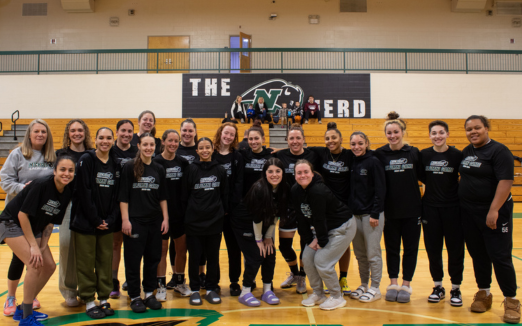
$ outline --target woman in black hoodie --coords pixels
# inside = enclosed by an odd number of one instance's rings
[[[384,166],[369,148],[370,144],[368,137],[363,133],[359,131],[352,133],[350,139],[350,146],[354,156],[351,168],[350,187],[349,206],[353,211],[357,227],[357,231],[353,243],[354,252],[358,261],[361,285],[351,294],[351,298],[364,302],[372,302],[381,298],[379,286],[382,276],[382,257],[380,244],[384,225],[384,201],[386,193],[386,184]],[[370,275],[373,283],[369,286]]]
[[[118,170],[116,161],[111,155],[111,149],[114,142],[113,132],[109,128],[103,127],[97,131],[95,140],[96,150],[87,152],[79,159],[71,217],[70,229],[76,233],[76,261],[78,280],[78,292],[81,299],[86,302],[86,314],[94,320],[115,314],[107,300],[112,289],[112,277],[111,273],[113,234],[114,223],[119,215],[119,208],[116,200],[117,192],[117,187],[115,175]],[[96,292],[101,303],[96,306],[95,297]]]
[[[412,290],[410,285],[416,267],[421,228],[422,204],[418,181],[422,173],[422,167],[419,150],[415,147],[404,144],[403,139],[406,129],[406,125],[396,112],[390,112],[385,125],[385,133],[389,143],[377,149],[375,153],[384,165],[386,178],[385,218],[384,237],[388,272],[391,284],[387,287],[386,300],[401,303],[409,303]],[[403,255],[403,284],[399,287],[398,282],[400,264],[400,254],[401,240],[404,248]]]
[[[214,304],[221,303],[221,299],[216,292],[219,275],[219,252],[223,228],[223,222],[228,203],[228,188],[227,172],[220,164],[212,160],[212,155],[214,148],[211,140],[205,137],[198,140],[196,145],[199,161],[195,161],[187,167],[183,180],[183,193],[182,201],[186,208],[185,229],[187,246],[189,253],[189,277],[192,293],[189,301],[191,305],[201,305],[202,301],[199,292],[201,285],[199,274],[199,267],[200,259],[204,253],[207,259],[207,268],[206,287],[207,293],[205,297],[209,303]]]
[[[314,173],[313,165],[305,160],[298,160],[295,166],[295,176],[296,182],[291,191],[293,204],[295,209],[298,222],[298,228],[301,239],[306,245],[303,254],[304,267],[314,292],[306,299],[302,301],[302,305],[309,307],[319,303],[322,310],[332,310],[342,307],[346,304],[335,270],[335,265],[347,249],[355,235],[356,227],[351,210],[334,195],[329,188],[325,185],[321,176]],[[327,299],[324,293],[323,283],[329,290],[331,296]]]

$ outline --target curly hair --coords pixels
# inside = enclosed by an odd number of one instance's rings
[[[70,147],[71,143],[71,140],[69,135],[70,127],[73,123],[80,123],[84,129],[85,137],[83,144],[86,150],[94,149],[93,148],[92,141],[89,128],[85,122],[81,119],[71,119],[67,124],[65,128],[62,145],[62,149],[66,149]]]
[[[238,136],[238,129],[235,123],[227,122],[223,124],[217,129],[217,130],[214,136],[214,144],[215,148],[219,149],[221,145],[221,139],[222,133],[225,127],[230,127],[234,128],[235,132],[235,136],[233,141],[230,146],[230,149],[237,149],[238,143],[239,143]]]

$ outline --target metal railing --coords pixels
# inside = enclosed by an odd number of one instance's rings
[[[13,126],[14,134],[14,138],[13,138],[16,142],[17,138],[16,129],[16,121],[19,120],[19,110],[17,110],[12,113],[11,120],[14,125]],[[14,118],[15,114],[17,115],[16,118]]]
[[[522,51],[494,50],[454,50],[432,49],[360,49],[338,48],[264,48],[244,49],[214,48],[202,49],[143,49],[121,50],[74,50],[52,51],[0,51],[0,73],[18,74],[23,73],[76,73],[143,72],[155,73],[164,72],[184,72],[188,73],[205,72],[228,72],[232,70],[239,70],[257,72],[313,72],[395,71],[410,72],[416,71],[473,72],[522,73]],[[231,66],[231,57],[233,53],[250,60],[250,67],[239,68]]]

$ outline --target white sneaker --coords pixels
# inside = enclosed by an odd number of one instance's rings
[[[298,276],[296,277],[297,281],[296,292],[300,294],[303,294],[307,292],[306,283],[306,276]]]
[[[344,307],[346,305],[346,301],[343,297],[342,295],[338,298],[329,297],[325,302],[319,305],[320,309],[325,310],[334,310],[338,308]]]
[[[291,285],[297,284],[297,277],[299,276],[294,276],[294,274],[290,272],[287,272],[288,277],[287,278],[282,284],[281,282],[281,288],[289,288],[293,286]]]
[[[308,120],[305,120],[305,124],[308,124],[309,123]]]
[[[160,302],[164,302],[168,300],[166,300],[167,294],[167,288],[162,285],[161,287],[157,289],[156,294],[156,300]]]
[[[377,288],[369,288],[364,294],[360,296],[359,301],[361,302],[368,303],[381,299],[381,294],[379,289]]]
[[[327,298],[324,294],[321,296],[320,296],[314,292],[306,299],[302,300],[301,304],[304,306],[309,307],[311,307],[317,304],[321,304],[325,302],[327,299]]]
[[[174,291],[180,294],[181,296],[186,297],[190,296],[192,293],[188,285],[184,284],[186,283],[184,281],[183,284],[178,284],[174,287]]]
[[[76,297],[74,298],[67,298],[65,301],[67,306],[70,307],[75,307],[79,306],[80,303]]]
[[[322,124],[322,123],[321,119],[318,123],[321,124]]]

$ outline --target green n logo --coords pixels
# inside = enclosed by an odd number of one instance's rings
[[[276,108],[280,108],[280,106],[276,105],[278,97],[282,94],[283,90],[281,89],[270,89],[268,94],[265,89],[256,89],[255,91],[255,95],[254,102],[252,103],[257,103],[259,98],[262,97],[264,98],[264,102],[266,106],[267,110],[268,113],[272,113],[274,112]]]

